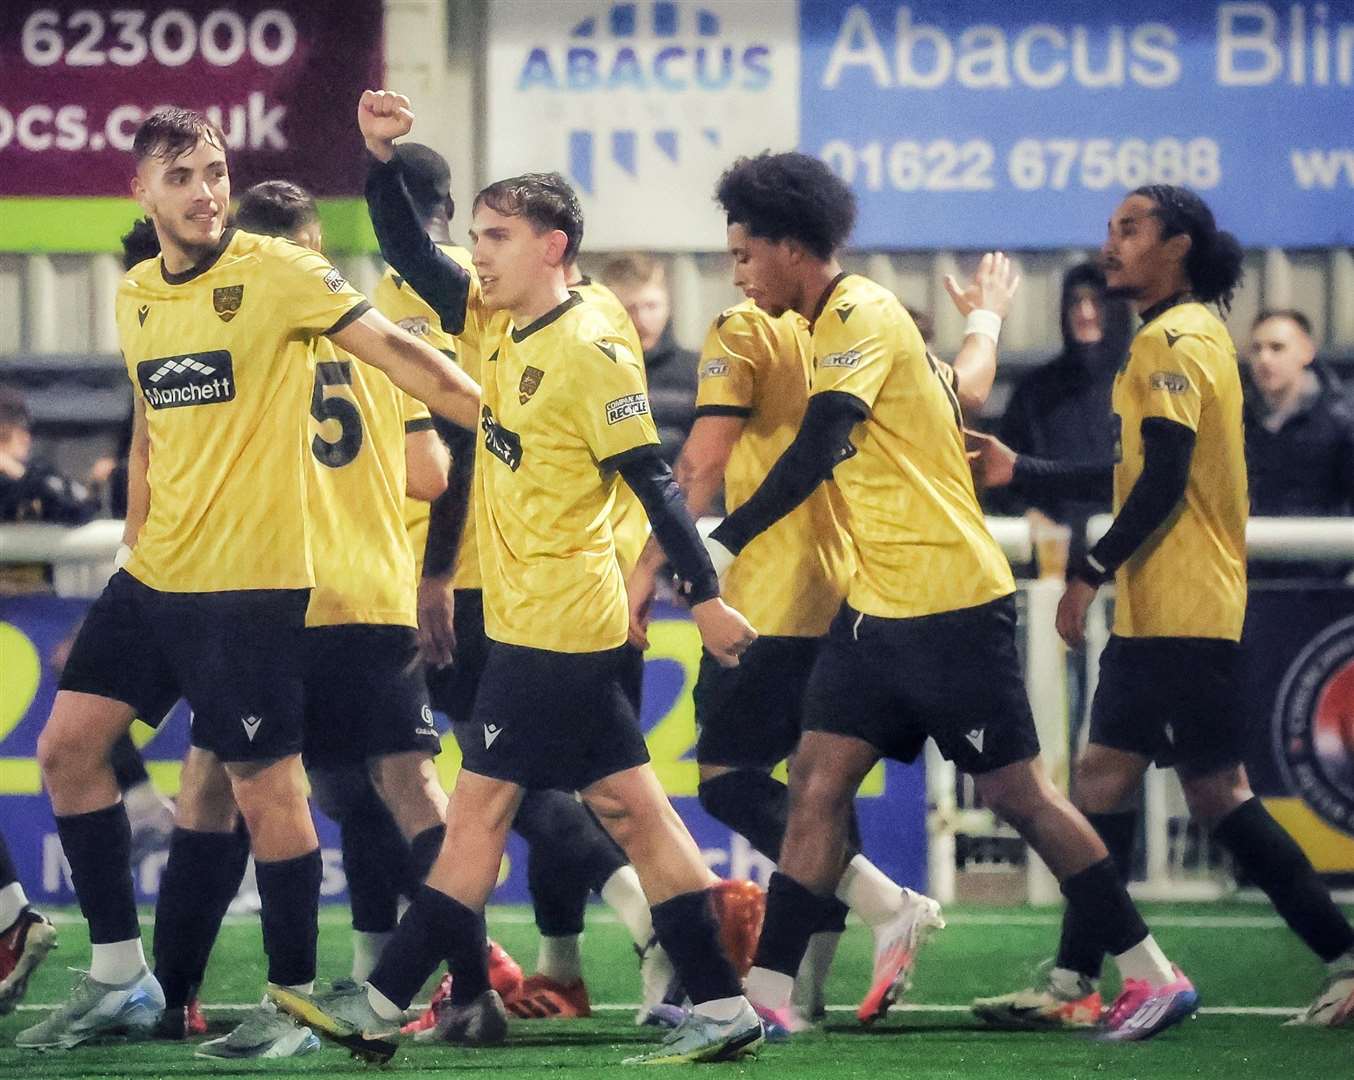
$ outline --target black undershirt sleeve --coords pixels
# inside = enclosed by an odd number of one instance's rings
[[[685,501],[668,465],[659,455],[657,446],[646,444],[601,462],[604,469],[618,471],[644,507],[654,534],[681,584],[686,597],[693,606],[720,595],[718,579],[703,542],[686,508]]]
[[[1114,463],[1109,461],[1086,462],[1040,458],[1020,453],[1016,460],[1011,488],[1016,494],[1026,496],[1040,495],[1051,498],[1108,504],[1112,498]]]
[[[796,437],[773,466],[754,494],[715,529],[711,536],[736,555],[753,539],[799,506],[833,471],[837,464],[856,454],[849,437],[854,426],[869,415],[867,406],[853,395],[838,391],[829,391],[812,396]]]
[[[1141,430],[1144,453],[1144,469],[1125,499],[1109,530],[1086,555],[1084,566],[1076,570],[1076,575],[1098,586],[1111,579],[1117,569],[1170,520],[1184,498],[1196,432],[1184,425],[1161,417],[1150,417],[1142,421]]]
[[[439,249],[427,234],[414,209],[403,180],[402,164],[397,156],[385,164],[374,160],[369,170],[365,191],[369,214],[384,259],[437,314],[444,331],[455,336],[464,331],[471,279],[468,272]]]
[[[425,547],[423,577],[440,577],[452,572],[455,566],[468,512],[473,475],[473,464],[477,439],[475,434],[438,418],[434,418],[435,428],[452,453],[452,464],[447,490],[431,504],[429,526]]]

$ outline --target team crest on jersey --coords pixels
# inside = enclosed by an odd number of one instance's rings
[[[862,358],[862,354],[857,350],[847,350],[843,352],[831,354],[819,361],[819,366],[825,368],[854,368],[858,366]]]
[[[1190,385],[1188,379],[1182,374],[1175,372],[1162,372],[1154,372],[1149,379],[1150,388],[1154,390],[1162,390],[1168,393],[1176,395],[1186,393]]]
[[[525,405],[539,388],[545,374],[543,370],[528,365],[523,371],[519,381],[519,400],[521,404]]]
[[[1323,820],[1344,833],[1354,833],[1354,707],[1354,617],[1344,618],[1326,627],[1304,647],[1285,673],[1276,698],[1271,729],[1275,755],[1288,786]]]
[[[218,287],[213,290],[213,308],[222,321],[229,322],[233,319],[240,309],[244,293],[244,284],[230,286]]]

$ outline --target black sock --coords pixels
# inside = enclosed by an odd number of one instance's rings
[[[699,1005],[707,1001],[739,996],[742,992],[739,980],[722,944],[709,893],[704,889],[677,895],[650,908],[655,935],[667,953],[680,980],[693,1004]]]
[[[17,882],[18,878],[17,871],[3,834],[0,834],[0,889]]]
[[[1084,919],[1098,949],[1116,956],[1141,943],[1149,934],[1148,928],[1132,901],[1111,860],[1106,858],[1061,882],[1061,888],[1070,908],[1080,909],[1075,918]]]
[[[1098,979],[1101,973],[1104,951],[1099,932],[1100,918],[1097,912],[1069,903],[1064,914],[1056,967],[1077,972],[1091,979]],[[1120,881],[1127,883],[1130,875],[1136,839],[1138,815],[1136,811],[1106,814],[1086,814],[1087,818],[1106,844]]]
[[[699,782],[698,793],[700,804],[713,817],[746,838],[756,851],[773,860],[778,861],[788,819],[788,790],[785,784],[765,773],[749,769],[739,769]]]
[[[307,854],[290,859],[271,862],[256,861],[255,870],[260,899],[264,948],[268,958],[268,981],[274,985],[295,986],[312,982],[315,978],[318,928],[318,904],[322,867],[321,851],[317,848]]]
[[[766,911],[754,965],[794,977],[798,970],[812,933],[824,927],[834,909],[835,897],[822,897],[812,892],[791,877],[777,871],[772,876],[768,885]]]
[[[1336,905],[1302,849],[1272,817],[1258,797],[1253,797],[1226,816],[1213,830],[1214,837],[1231,853],[1245,877],[1262,889],[1291,929],[1325,962],[1330,962],[1354,947],[1354,930]]]
[[[526,793],[512,826],[528,843],[528,882],[538,929],[545,936],[563,936],[581,933],[589,892],[599,891],[616,871],[628,863],[624,855],[587,807],[568,792],[535,790]]]
[[[398,1007],[406,1008],[442,960],[446,958],[453,977],[451,1000],[454,1005],[467,1004],[489,988],[487,965],[487,945],[483,915],[425,884],[418,891],[369,978],[370,984]]]
[[[88,924],[91,944],[106,944],[130,940],[140,936],[130,865],[130,825],[123,805],[120,801],[109,807],[88,813],[55,817],[57,829],[83,915]]]
[[[413,837],[409,844],[409,867],[412,879],[420,887],[426,879],[441,850],[445,834],[445,826],[440,824],[424,830]]]
[[[150,780],[141,754],[131,739],[130,734],[125,733],[113,746],[109,756],[109,761],[114,773],[120,791],[125,791],[132,787]]]
[[[200,983],[223,917],[243,878],[248,852],[246,837],[241,858],[241,842],[237,833],[211,833],[176,828],[172,836],[167,863],[160,879],[153,935],[154,973],[165,995],[166,1008],[175,1009],[184,1007]]]

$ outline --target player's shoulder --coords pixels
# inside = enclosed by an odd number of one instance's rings
[[[897,321],[905,312],[900,302],[892,292],[867,277],[857,274],[845,274],[832,290],[814,323],[814,333],[847,334],[876,332],[881,324],[888,325]]]
[[[1235,348],[1226,327],[1214,311],[1201,302],[1188,302],[1172,306],[1143,325],[1134,340],[1135,351],[1153,356],[1160,356],[1174,353],[1201,362],[1215,360],[1234,363]]]
[[[632,325],[630,317],[624,305],[616,294],[608,286],[586,277],[582,282],[570,287],[570,291],[577,293],[585,303],[591,305],[603,314],[615,331],[628,338],[628,331]]]

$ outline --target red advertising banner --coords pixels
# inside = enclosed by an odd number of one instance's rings
[[[383,66],[383,4],[378,0],[179,0],[171,6],[114,0],[85,0],[79,3],[38,3],[8,0],[0,5],[0,196],[121,196],[127,194],[132,136],[142,117],[156,106],[171,104],[205,110],[221,124],[230,150],[234,189],[269,178],[289,178],[322,197],[360,193],[365,173],[363,147],[352,116],[362,88],[381,85]]]

